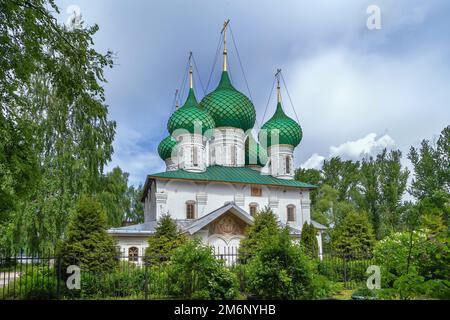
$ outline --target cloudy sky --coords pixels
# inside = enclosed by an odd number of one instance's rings
[[[92,1],[60,0],[61,20],[68,19],[67,9],[72,5],[79,6],[85,24],[99,24],[100,30],[95,37],[96,48],[101,51],[112,50],[117,54],[114,68],[107,71],[106,97],[110,110],[110,118],[117,122],[117,131],[114,146],[115,152],[108,170],[117,165],[130,174],[130,182],[135,185],[143,183],[147,174],[164,170],[164,164],[156,152],[157,145],[167,134],[166,123],[174,107],[173,101],[175,89],[181,86],[189,50],[193,51],[198,69],[195,80],[197,97],[201,98],[210,76],[223,20],[228,17],[249,86],[249,94],[231,38],[229,44],[230,70],[234,86],[253,99],[257,113],[257,122],[261,126],[276,69],[281,67],[293,104],[293,108],[283,91],[285,112],[294,118],[294,107],[304,132],[304,139],[295,152],[296,166],[318,167],[323,159],[337,155],[347,159],[357,159],[363,154],[375,154],[384,147],[401,149],[405,155],[411,145],[418,145],[423,138],[434,139],[450,120],[450,0],[405,0],[367,1],[363,0],[267,1],[216,1],[208,0],[124,1],[100,0]],[[366,23],[369,16],[366,8],[375,4],[381,9],[381,30],[368,30]],[[208,92],[216,86],[220,72],[219,62],[212,74]],[[275,94],[268,105],[266,121],[275,110]]]

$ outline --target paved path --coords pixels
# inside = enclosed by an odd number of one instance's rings
[[[0,287],[2,287],[12,281],[20,276],[20,272],[0,272]]]

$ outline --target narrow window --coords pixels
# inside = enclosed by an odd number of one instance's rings
[[[186,204],[186,218],[189,219],[195,219],[195,202],[193,201],[188,201]]]
[[[290,222],[294,222],[295,220],[295,206],[293,205],[288,205],[287,208],[287,221]]]
[[[138,261],[138,257],[139,251],[137,247],[130,247],[128,250],[128,260],[131,262],[136,262]]]
[[[290,158],[288,155],[285,159],[285,161],[286,171],[285,169],[286,174],[290,174]]]
[[[256,215],[258,206],[256,205],[258,204],[253,203],[249,205],[249,207],[250,215],[254,217]]]
[[[198,162],[198,147],[195,147],[195,145],[192,149],[193,154],[192,155],[193,162],[193,166],[196,167],[199,165]]]

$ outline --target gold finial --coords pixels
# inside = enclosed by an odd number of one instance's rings
[[[189,88],[192,89],[193,87],[193,77],[192,60],[192,52],[190,52],[189,59]]]
[[[227,20],[225,20],[221,33],[223,33],[223,45],[224,43],[223,50],[223,71],[227,71],[227,55],[226,38],[226,30],[230,21],[228,18]]]
[[[175,95],[175,105],[177,111],[179,107],[178,94],[179,90],[177,89],[176,88]]]
[[[275,75],[277,79],[277,102],[280,103],[281,103],[281,98],[280,81],[280,77],[281,69],[277,69],[277,71]]]

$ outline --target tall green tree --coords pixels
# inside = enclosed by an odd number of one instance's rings
[[[406,168],[402,168],[401,161],[401,154],[400,150],[393,150],[388,153],[385,148],[377,157],[376,161],[378,169],[379,188],[380,194],[380,208],[382,212],[383,220],[387,230],[387,233],[398,231],[401,226],[402,204],[402,199],[407,187],[407,182],[409,175],[409,170]]]
[[[340,201],[350,201],[354,199],[358,192],[359,172],[360,162],[358,161],[354,162],[350,160],[344,161],[339,157],[334,157],[329,160],[325,160],[322,167],[323,183],[329,185],[335,189],[339,192],[338,199]]]
[[[118,254],[115,241],[106,231],[106,214],[101,206],[100,202],[91,197],[84,196],[77,202],[76,210],[68,226],[66,235],[58,250],[58,256],[60,257],[62,265],[62,270],[66,270],[66,266],[73,264],[79,265],[82,270],[98,273],[105,273],[111,270],[117,263],[116,259]]]
[[[9,230],[10,236],[5,245],[35,249],[51,248],[61,236],[68,220],[67,214],[73,206],[79,195],[85,192],[91,193],[96,191],[104,166],[111,158],[115,123],[107,119],[108,109],[105,103],[104,92],[102,85],[105,81],[103,74],[104,69],[112,66],[112,52],[100,53],[93,48],[93,37],[99,26],[77,28],[72,30],[58,23],[52,12],[60,13],[53,0],[18,0],[0,2],[0,93],[0,125],[2,132],[0,136],[0,169],[0,217],[7,215],[6,222],[0,222],[0,231]]]
[[[107,214],[107,223],[108,227],[117,227],[121,226],[131,208],[131,200],[128,191],[128,173],[122,171],[119,167],[115,167],[112,171],[108,172],[101,180],[101,191],[97,194]]]
[[[340,223],[332,230],[331,235],[332,248],[338,253],[350,257],[366,256],[370,255],[375,241],[373,229],[366,214],[354,211],[350,211]]]
[[[128,214],[127,215],[127,219],[136,224],[145,222],[144,221],[144,206],[142,202],[141,201],[143,194],[143,189],[142,185],[139,185],[136,189],[134,186],[130,186],[128,190],[128,196],[130,200],[130,210]]]
[[[310,257],[314,259],[318,258],[319,249],[318,242],[316,237],[317,235],[317,231],[312,224],[305,222],[303,225],[301,233],[300,244],[304,249],[306,254],[310,256]]]
[[[432,144],[429,140],[423,140],[419,148],[411,147],[407,158],[412,162],[414,169],[414,177],[411,185],[410,192],[413,196],[420,200],[431,196],[437,191],[442,191],[450,194],[450,126],[443,129],[436,143]]]
[[[319,170],[315,169],[310,169],[298,168],[295,172],[295,180],[312,184],[319,186],[322,182],[322,178],[321,173]],[[311,205],[314,206],[316,198],[318,192],[318,188],[310,190],[310,195]]]

